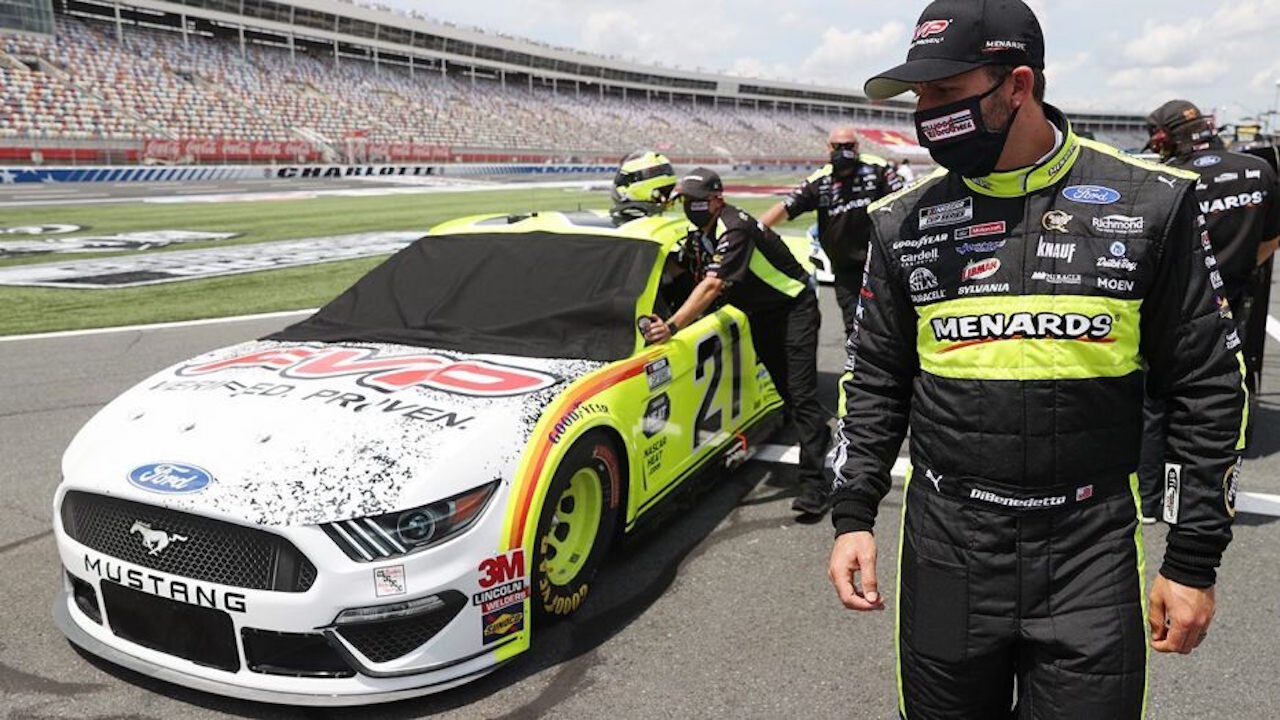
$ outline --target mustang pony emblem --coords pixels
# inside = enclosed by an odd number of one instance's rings
[[[188,537],[176,534],[171,534],[161,530],[155,530],[148,524],[136,520],[130,529],[130,534],[136,533],[140,534],[144,545],[152,556],[157,555],[168,547],[173,542],[186,542]]]

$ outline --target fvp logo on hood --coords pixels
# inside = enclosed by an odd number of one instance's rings
[[[1119,192],[1111,188],[1093,185],[1080,185],[1066,187],[1062,193],[1063,197],[1074,202],[1087,204],[1106,205],[1117,202],[1122,197]]]
[[[210,484],[214,478],[208,471],[193,465],[177,463],[151,463],[134,468],[129,474],[129,480],[131,484],[148,491],[169,494],[185,494],[199,492]]]

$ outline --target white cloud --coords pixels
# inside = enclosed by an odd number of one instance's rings
[[[822,34],[820,44],[806,57],[801,66],[801,74],[807,80],[850,86],[859,86],[871,75],[900,61],[899,57],[904,55],[908,37],[906,27],[902,22],[890,21],[876,30],[866,31],[858,29],[844,30],[834,27],[827,28]]]
[[[447,20],[603,54],[613,54],[670,67],[721,69],[749,76],[784,77],[800,81],[859,88],[868,77],[903,60],[909,35],[926,0],[909,3],[893,0],[714,0],[651,3],[633,8],[604,0],[491,0],[469,3],[441,0],[380,0]],[[1046,34],[1050,101],[1067,108],[1145,112],[1173,96],[1187,97],[1204,106],[1232,107],[1235,114],[1251,114],[1271,107],[1280,73],[1280,0],[1026,0],[1038,16]]]
[[[655,49],[659,48],[660,35],[650,30],[638,27],[633,14],[624,10],[611,9],[589,12],[582,23],[581,34],[582,48],[589,51],[611,55],[643,57],[648,60]]]
[[[1186,58],[1194,49],[1189,39],[1196,36],[1202,24],[1200,20],[1194,20],[1176,25],[1157,25],[1148,23],[1143,34],[1127,43],[1122,54],[1130,62],[1140,66],[1155,66],[1165,64],[1176,58]]]
[[[1221,57],[1201,58],[1190,64],[1178,65],[1162,65],[1151,67],[1136,67],[1124,69],[1111,73],[1106,82],[1108,87],[1124,90],[1134,89],[1141,90],[1155,86],[1164,86],[1201,87],[1211,85],[1224,78],[1231,69],[1231,65]]]
[[[793,80],[797,75],[788,63],[766,63],[754,57],[742,57],[736,59],[728,70],[732,74],[748,78],[779,78]]]

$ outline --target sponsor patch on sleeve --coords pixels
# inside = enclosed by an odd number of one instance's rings
[[[1182,466],[1181,464],[1166,463],[1164,477],[1164,488],[1163,519],[1167,524],[1177,524],[1179,514]]]
[[[1241,459],[1237,458],[1235,462],[1229,467],[1224,475],[1223,487],[1224,499],[1224,503],[1227,511],[1230,516],[1234,517],[1236,512],[1236,504],[1241,464]]]

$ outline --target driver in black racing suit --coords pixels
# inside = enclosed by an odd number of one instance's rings
[[[867,82],[867,96],[884,99],[912,89],[918,93],[916,132],[943,169],[871,207],[872,229],[868,266],[846,379],[847,409],[833,458],[835,543],[828,572],[844,605],[863,612],[884,607],[876,579],[877,539],[871,532],[909,421],[911,466],[903,493],[898,600],[899,710],[906,719],[1137,718],[1145,713],[1147,633],[1157,651],[1188,653],[1204,640],[1213,611],[1216,568],[1231,537],[1244,405],[1238,335],[1214,302],[1206,264],[1213,257],[1194,192],[1194,175],[1137,160],[1076,135],[1062,113],[1043,102],[1043,38],[1035,15],[1019,0],[938,0],[924,10],[906,63]],[[1144,357],[1150,368],[1150,385],[1171,406],[1167,459],[1176,469],[1181,500],[1146,611],[1136,475],[1142,426]]]

